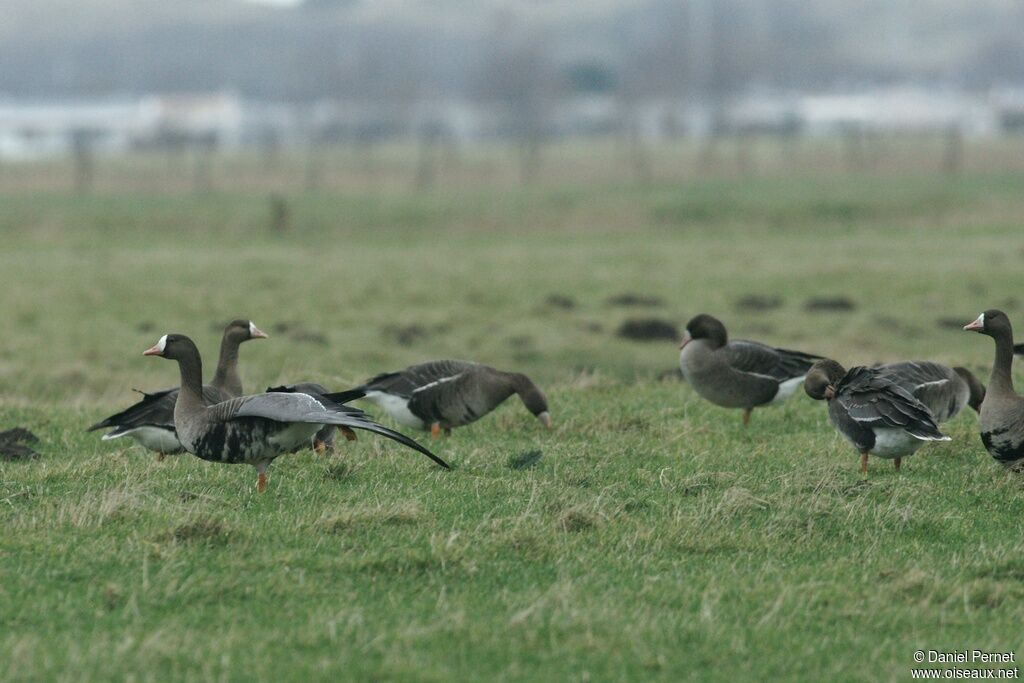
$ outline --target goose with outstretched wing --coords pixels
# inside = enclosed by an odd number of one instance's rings
[[[174,418],[179,440],[187,451],[205,460],[213,462],[250,464],[258,470],[257,490],[262,492],[267,486],[267,468],[275,458],[309,444],[313,436],[325,425],[369,431],[396,441],[425,455],[442,467],[449,469],[447,463],[410,438],[373,422],[362,410],[334,402],[323,395],[316,396],[295,392],[272,392],[239,397],[211,405],[204,402],[201,391],[202,366],[199,352],[192,340],[181,334],[167,334],[143,354],[176,360],[179,367],[181,385],[174,411]]]

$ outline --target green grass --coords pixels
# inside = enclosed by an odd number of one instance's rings
[[[849,364],[917,357],[967,365],[987,376],[992,342],[937,324],[942,318],[966,322],[993,305],[1024,322],[1024,176],[957,177],[722,180],[651,186],[305,196],[292,199],[292,232],[273,236],[263,195],[125,196],[9,195],[0,204],[0,321],[0,428],[25,425],[41,436],[40,460],[0,464],[0,660],[6,680],[129,680],[906,680],[917,649],[1020,650],[1024,609],[1023,480],[1000,471],[981,446],[973,413],[946,425],[953,443],[927,446],[898,473],[877,460],[866,483],[858,474],[858,455],[828,426],[823,406],[800,395],[781,408],[758,410],[745,431],[737,414],[703,403],[682,382],[658,378],[676,365],[673,343],[619,340],[614,332],[627,317],[661,317],[681,326],[698,311],[717,313],[733,334],[829,355]],[[242,347],[246,388],[313,378],[338,389],[380,371],[435,357],[465,357],[527,372],[547,390],[556,428],[547,433],[515,400],[435,447],[456,469],[443,473],[419,455],[366,436],[330,458],[303,453],[275,461],[267,494],[254,493],[255,471],[181,456],[157,464],[147,452],[82,432],[86,425],[134,400],[131,388],[159,388],[177,380],[172,364],[140,356],[165,331],[189,333],[211,357],[224,321],[251,317],[272,339]],[[814,296],[849,296],[858,306],[850,313],[813,313],[804,304]],[[779,296],[781,308],[750,313],[735,306],[747,294]],[[661,298],[661,305],[624,309],[606,299],[629,292]],[[544,454],[532,468],[514,469],[510,462],[538,448]],[[572,310],[546,303],[552,293],[573,298]]]

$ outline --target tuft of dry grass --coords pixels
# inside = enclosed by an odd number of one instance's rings
[[[369,507],[357,507],[333,513],[321,519],[318,524],[320,528],[330,533],[342,533],[367,527],[391,527],[417,525],[423,521],[423,513],[416,503],[401,503],[392,505],[380,505]]]
[[[156,541],[171,541],[184,544],[219,545],[225,545],[232,539],[233,533],[223,522],[217,519],[200,517],[178,525],[172,529],[157,536]]]

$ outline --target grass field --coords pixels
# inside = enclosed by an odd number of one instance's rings
[[[832,356],[848,365],[916,357],[967,365],[987,377],[992,341],[954,328],[998,305],[1024,327],[1024,175],[724,179],[642,187],[618,184],[529,189],[303,195],[291,198],[291,231],[272,235],[265,194],[210,194],[205,196],[12,194],[0,200],[0,321],[0,429],[26,425],[41,437],[39,460],[0,464],[0,677],[9,680],[772,680],[906,680],[918,649],[1020,650],[1024,642],[1024,489],[983,451],[972,412],[946,426],[954,441],[924,448],[898,474],[879,460],[863,482],[856,453],[828,426],[824,406],[800,395],[781,408],[757,411],[744,431],[738,414],[707,405],[674,376],[676,344],[620,340],[615,331],[627,318],[658,317],[680,326],[704,310],[722,318],[733,334]],[[272,339],[242,347],[242,375],[248,389],[310,378],[339,389],[377,372],[436,357],[464,357],[527,372],[547,391],[556,428],[547,433],[515,400],[434,446],[455,468],[443,473],[419,455],[367,437],[326,459],[309,452],[281,458],[270,469],[270,490],[257,496],[252,467],[211,465],[187,455],[160,462],[123,442],[102,442],[83,427],[134,400],[131,389],[174,385],[173,364],[140,356],[165,331],[190,333],[211,359],[224,321],[251,317]],[[855,303],[852,312],[811,312],[807,299],[842,296]],[[752,312],[737,305],[750,294],[781,299],[779,308]],[[662,301],[642,308],[613,305],[608,299],[629,292]],[[532,469],[512,469],[510,459],[539,448],[544,456]]]

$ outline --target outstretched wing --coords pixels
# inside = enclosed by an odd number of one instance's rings
[[[356,389],[366,391],[378,391],[408,399],[417,390],[437,382],[457,375],[478,364],[472,362],[456,360],[438,360],[411,366],[399,372],[385,373],[371,379]]]
[[[901,387],[882,376],[877,370],[860,366],[851,369],[836,388],[835,398],[851,418],[857,422],[872,428],[900,428],[920,440],[949,440],[948,436],[942,434],[927,406]]]
[[[730,366],[741,371],[769,376],[781,382],[806,375],[812,364],[822,357],[792,350],[771,347],[760,343],[746,340],[735,340],[730,342],[722,349]]]
[[[425,455],[444,468],[451,469],[448,464],[411,438],[375,423],[362,410],[333,402],[323,396],[315,397],[302,393],[272,392],[243,397],[226,401],[210,407],[213,417],[224,421],[248,417],[258,417],[284,423],[300,423],[338,426],[369,431],[396,441]]]

